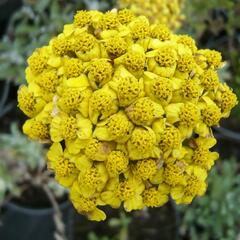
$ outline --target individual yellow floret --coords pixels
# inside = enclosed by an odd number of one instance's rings
[[[35,50],[31,56],[29,57],[27,61],[31,70],[34,74],[38,74],[42,72],[47,66],[47,58],[43,55],[42,55],[40,50],[36,49],[38,50]]]
[[[192,157],[192,162],[197,165],[201,167],[207,169],[205,170],[210,170],[210,169],[214,164],[215,160],[219,159],[218,158],[218,153],[214,152],[210,152],[208,148],[202,146],[198,146],[194,151]]]
[[[116,81],[114,83],[113,81],[109,83],[111,87],[112,87],[117,94],[118,99],[119,101],[119,105],[123,107],[125,107],[131,104],[135,100],[139,97],[143,95],[143,91],[144,85],[143,87],[143,82],[141,79],[139,80],[129,73],[125,76],[122,76],[116,77]]]
[[[58,37],[51,40],[51,43],[50,43],[52,47],[53,51],[56,55],[58,55],[62,56],[67,55],[71,48],[71,42],[63,37]]]
[[[78,177],[78,182],[80,190],[80,193],[85,197],[93,197],[96,193],[100,193],[103,189],[108,179],[108,174],[105,165],[101,163],[98,163],[90,168],[82,171],[80,171],[80,173]]]
[[[128,140],[127,147],[129,154],[129,158],[132,160],[137,160],[151,157],[155,158],[160,156],[160,149],[156,147],[156,136],[152,129],[148,128],[136,127],[133,131],[130,139]]]
[[[124,55],[124,64],[128,70],[134,72],[143,71],[145,66],[145,57],[143,53],[131,51]]]
[[[118,27],[120,24],[119,20],[118,19],[117,13],[112,11],[109,11],[104,14],[103,15],[99,23],[99,27],[104,30],[114,29]]]
[[[79,59],[73,58],[67,58],[65,59],[64,68],[66,77],[69,78],[77,77],[82,73],[83,69],[82,63]]]
[[[185,171],[187,171],[186,180],[186,184],[184,185],[180,185],[172,188],[171,190],[171,194],[172,198],[176,201],[177,204],[188,204],[192,202],[193,198],[197,196],[201,196],[205,193],[207,185],[206,184],[205,180],[207,176],[207,175],[206,171],[200,168],[191,166]]]
[[[74,48],[75,52],[81,51],[82,52],[86,52],[90,51],[94,47],[97,42],[96,38],[91,34],[84,32],[80,34],[74,39]]]
[[[144,17],[142,16],[138,18],[130,23],[129,27],[130,27],[132,38],[135,40],[139,39],[143,39],[149,36],[150,30],[148,20]]]
[[[180,141],[180,133],[178,129],[173,126],[170,126],[166,127],[160,136],[160,140],[159,145],[161,150],[165,152],[166,151],[170,151],[174,150],[174,149],[179,147]]]
[[[80,88],[65,88],[61,97],[58,99],[57,104],[59,107],[61,109],[67,113],[75,113],[79,111],[84,117],[88,117],[88,113],[89,99],[90,98],[92,94],[92,90],[88,89],[83,90]]]
[[[50,136],[49,135],[49,127],[47,124],[40,120],[33,118],[26,121],[23,126],[23,133],[30,137],[31,139],[36,140],[44,141],[45,140],[49,140]]]
[[[163,175],[164,181],[167,184],[171,186],[175,186],[180,184],[184,184],[186,180],[185,177],[184,172],[186,168],[186,164],[183,162],[178,161],[174,163],[169,163],[165,166]]]
[[[237,102],[237,97],[233,92],[231,88],[229,88],[226,84],[222,84],[220,89],[221,89],[218,94],[217,92],[217,104],[221,109],[224,114],[224,117],[228,117],[233,107],[237,105],[238,101]]]
[[[102,120],[112,115],[118,111],[117,98],[116,94],[111,90],[108,88],[104,89],[101,89],[97,90],[94,92],[93,93],[89,100],[89,116],[92,122],[95,124],[97,123],[99,117],[101,121]]]
[[[164,41],[169,40],[171,36],[171,32],[169,28],[165,25],[161,24],[157,24],[153,26],[151,30],[151,36],[152,38],[156,38],[162,41]]]
[[[217,72],[211,69],[209,69],[205,71],[202,75],[201,79],[201,83],[207,91],[210,90],[216,90],[219,86],[219,78]]]
[[[181,107],[180,114],[179,113],[180,123],[181,125],[187,127],[194,127],[196,125],[200,118],[200,109],[194,104],[190,102],[189,103],[185,103],[184,106]]]
[[[150,207],[159,207],[165,204],[168,200],[168,196],[167,194],[163,194],[154,187],[150,187],[152,188],[145,189],[143,193],[143,202],[145,206]]]
[[[109,176],[114,177],[118,176],[120,174],[125,172],[128,168],[129,159],[128,158],[122,151],[112,151],[108,156],[106,162],[106,168],[108,171]]]
[[[92,17],[90,12],[89,11],[81,10],[80,11],[76,11],[78,12],[74,15],[74,24],[76,27],[80,27],[80,28],[90,25],[92,21]]]
[[[104,45],[108,53],[111,58],[115,58],[120,56],[124,54],[127,50],[128,45],[127,44],[127,43],[123,38],[119,37],[113,37],[111,38],[110,38],[104,42]]]
[[[36,83],[44,90],[48,92],[52,92],[52,93],[56,92],[56,88],[60,83],[60,75],[59,77],[56,70],[52,70],[50,71],[45,71],[41,74],[39,76],[36,80]]]
[[[130,211],[140,209],[143,207],[143,200],[141,194],[143,192],[144,188],[144,186],[142,182],[134,177],[132,177],[127,180],[120,182],[117,188],[117,196],[118,196],[120,200],[124,202],[124,206],[125,210],[129,212]]]
[[[193,53],[195,53],[197,50],[196,44],[194,39],[187,35],[178,35],[177,38],[177,43],[183,44],[185,46],[189,48],[192,52]]]
[[[118,13],[117,17],[119,22],[122,24],[126,24],[132,21],[134,17],[134,15],[133,11],[132,11],[128,9],[121,9],[123,10],[119,10]]]
[[[152,159],[145,159],[137,161],[137,162],[134,168],[135,174],[137,175],[144,180],[146,180],[150,179],[154,176],[158,169],[156,160]]]
[[[96,89],[103,86],[104,85],[109,81],[110,81],[113,73],[113,68],[109,60],[104,58],[100,59],[95,59],[91,61],[89,65],[87,70],[88,72],[88,77],[91,85],[93,89]]]
[[[37,115],[44,107],[46,103],[43,99],[34,95],[34,92],[30,91],[27,86],[22,85],[19,89],[18,92],[18,107],[29,117],[33,117]]]
[[[171,101],[173,93],[173,86],[171,82],[168,78],[158,77],[157,77],[153,79],[150,79],[150,81],[146,81],[144,82],[145,86],[145,90],[146,92],[150,97],[150,98],[164,106],[168,104]]]
[[[215,69],[221,68],[220,67],[222,63],[222,58],[221,53],[215,50],[203,49],[205,50],[200,50],[199,49],[198,54],[202,54],[205,58],[206,56],[206,61],[209,67],[213,67]]]
[[[97,161],[103,161],[107,159],[107,155],[111,152],[115,145],[107,142],[103,142],[98,140],[94,138],[93,138],[89,140],[85,148],[85,155],[90,159]]]
[[[87,198],[81,195],[80,188],[77,181],[75,181],[71,189],[70,194],[70,198],[74,206],[77,210],[78,212],[87,216],[89,220],[96,221],[100,221],[105,220],[106,216],[104,212],[96,207],[99,202],[101,202],[98,197],[99,196],[90,197],[92,198]]]
[[[196,98],[200,97],[201,93],[201,89],[197,83],[192,80],[188,80],[184,81],[180,89],[180,94],[182,95],[185,100],[189,100],[198,99]]]
[[[203,110],[202,111],[202,115],[204,123],[205,123],[209,126],[212,127],[210,126],[218,125],[221,118],[222,117],[221,110],[220,108],[213,104],[213,105],[208,106]]]
[[[177,69],[181,72],[187,72],[187,73],[191,72],[194,68],[194,60],[192,55],[185,53],[187,54],[183,54],[179,56],[177,64]]]
[[[76,167],[74,161],[73,163],[71,159],[72,157],[65,149],[64,152],[60,143],[53,143],[49,150],[47,154],[48,160],[48,168],[54,170],[55,172],[55,177],[58,182],[65,187],[70,187],[73,183],[76,178],[77,178],[79,171]]]
[[[126,109],[126,112],[128,116],[133,123],[137,125],[151,125],[152,122],[156,119],[161,117],[164,113],[164,111],[161,105],[156,103],[149,98],[147,97],[143,98],[141,98],[137,100]]]
[[[164,67],[169,67],[173,66],[176,62],[176,59],[177,61],[175,50],[170,47],[166,46],[168,47],[163,47],[160,49],[155,57],[156,62],[161,66]]]
[[[119,112],[111,116],[107,119],[105,121],[98,123],[94,131],[93,135],[100,140],[107,141],[111,141],[113,140],[119,143],[123,143],[127,141],[130,137],[134,126],[133,125],[124,112],[119,111]]]

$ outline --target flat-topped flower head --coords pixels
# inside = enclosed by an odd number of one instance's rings
[[[217,71],[222,65],[221,54],[214,50],[198,48],[194,39],[187,35],[174,34],[171,30],[178,27],[182,18],[180,13],[182,1],[176,0],[169,1],[155,0],[120,0],[127,8],[120,10],[114,9],[105,13],[94,10],[89,11],[83,10],[77,11],[72,23],[65,25],[62,32],[52,38],[47,45],[35,50],[27,61],[26,75],[27,85],[19,87],[18,96],[18,105],[28,118],[23,126],[23,132],[31,139],[51,145],[47,154],[48,160],[48,168],[54,171],[55,180],[70,190],[70,200],[79,213],[86,215],[88,219],[96,221],[104,220],[106,216],[99,206],[109,205],[114,208],[118,208],[122,205],[126,211],[138,210],[147,207],[159,207],[166,203],[170,197],[177,203],[190,203],[194,197],[203,195],[207,187],[206,177],[218,157],[218,153],[209,151],[217,141],[213,138],[212,126],[219,125],[220,120],[229,116],[231,110],[237,103],[237,97],[226,83],[221,83]]]

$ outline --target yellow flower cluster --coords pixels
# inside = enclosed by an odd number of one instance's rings
[[[131,9],[134,13],[135,14],[139,16],[142,15],[147,16],[151,24],[155,23],[167,25],[171,30],[174,30],[179,28],[184,18],[184,16],[181,12],[184,4],[184,0],[118,0],[117,3],[119,8],[122,9],[127,8]]]
[[[211,127],[219,124],[220,119],[228,117],[232,108],[237,104],[237,97],[226,84],[219,81],[217,70],[222,64],[221,54],[215,50],[197,49],[194,39],[186,35],[175,35],[165,26],[157,24],[151,25],[145,16],[135,17],[131,10],[124,10],[101,13],[97,11],[78,11],[74,17],[74,22],[64,26],[63,32],[51,40],[48,45],[35,50],[28,60],[26,71],[27,86],[21,86],[18,92],[18,106],[29,118],[23,126],[24,133],[34,140],[51,143],[48,153],[48,168],[54,170],[56,180],[62,185],[70,189],[70,198],[78,212],[87,215],[89,219],[99,221],[105,219],[105,214],[100,208],[105,204],[117,209],[122,203],[126,211],[141,209],[145,207],[159,207],[166,203],[170,195],[178,204],[191,202],[195,196],[202,196],[206,189],[206,178],[208,172],[218,157],[218,153],[209,151],[216,143],[211,131]]]

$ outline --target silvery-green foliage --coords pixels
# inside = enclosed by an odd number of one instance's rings
[[[46,172],[45,169],[45,156],[46,152],[42,144],[30,140],[18,130],[17,124],[13,123],[11,126],[11,133],[1,133],[0,136],[0,205],[5,200],[7,191],[11,196],[19,196],[25,189],[27,181],[30,184],[35,182],[39,182],[41,184],[42,179],[47,182],[48,186],[54,193],[55,197],[61,197],[66,191],[65,189],[57,184],[54,179],[48,176],[49,174],[42,176],[42,172]]]
[[[222,161],[218,171],[217,168],[213,168],[209,176],[209,184],[207,194],[204,196],[195,200],[191,206],[184,207],[180,207],[180,210],[183,216],[181,230],[183,235],[188,234],[191,240],[236,240],[240,233],[240,183],[239,164],[233,159]]]

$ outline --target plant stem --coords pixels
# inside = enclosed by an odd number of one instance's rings
[[[60,211],[59,205],[56,200],[53,193],[52,192],[49,188],[47,184],[44,184],[42,187],[45,192],[47,195],[53,207],[54,211],[54,217],[53,215],[55,225],[56,227],[56,231],[54,234],[55,239],[58,240],[66,240],[65,227],[64,222],[63,224],[61,209]]]

